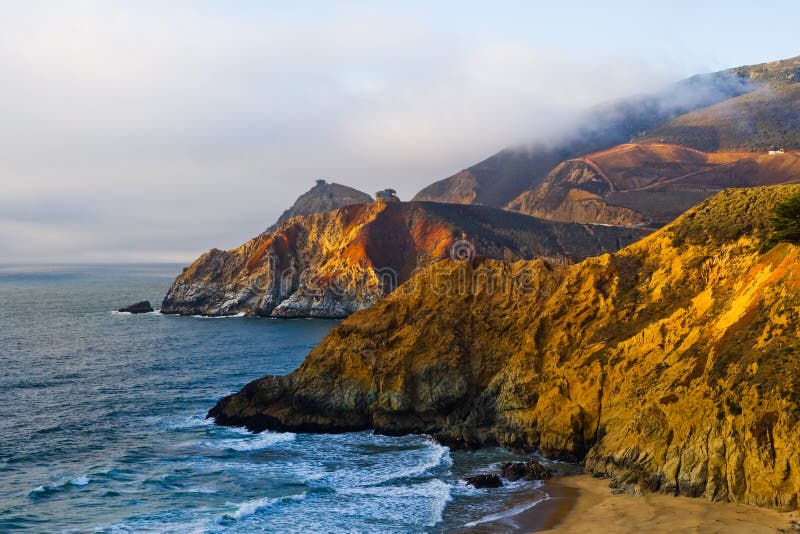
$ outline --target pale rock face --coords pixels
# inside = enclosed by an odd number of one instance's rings
[[[221,400],[210,412],[218,424],[242,425],[258,432],[265,429],[329,432],[370,429],[389,434],[430,433],[451,447],[477,447],[488,444],[539,451],[552,458],[583,461],[587,472],[612,478],[613,485],[628,491],[655,491],[796,510],[800,491],[800,264],[800,246],[783,243],[764,253],[761,248],[771,207],[781,199],[800,192],[800,185],[724,191],[662,230],[616,253],[592,257],[571,266],[541,260],[508,262],[485,259],[441,262],[429,268],[447,266],[447,276],[434,279],[421,272],[371,308],[353,314],[323,340],[294,373],[283,377],[268,376]],[[492,291],[491,281],[526,279],[524,290]]]

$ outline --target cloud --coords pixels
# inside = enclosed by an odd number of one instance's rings
[[[359,6],[338,9],[325,5],[302,9],[247,2],[46,2],[0,3],[0,210],[0,262],[102,259],[190,259],[209,247],[232,247],[263,230],[318,177],[368,190],[392,186],[404,197],[513,143],[550,139],[566,130],[578,111],[598,103],[659,87],[673,76],[640,59],[575,54],[532,46],[512,37],[491,37],[440,26],[421,9]]]

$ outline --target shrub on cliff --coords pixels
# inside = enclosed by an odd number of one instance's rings
[[[770,219],[770,223],[772,227],[772,233],[765,245],[765,248],[769,248],[781,242],[788,242],[796,244],[800,244],[800,192],[798,192],[783,201],[776,204]]]

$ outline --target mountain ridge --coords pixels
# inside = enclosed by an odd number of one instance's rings
[[[507,206],[526,191],[536,191],[548,174],[562,162],[624,143],[663,143],[686,146],[706,151],[729,150],[761,151],[773,148],[800,149],[800,57],[780,61],[734,68],[714,73],[693,76],[653,95],[637,97],[598,107],[588,112],[582,126],[560,141],[521,149],[507,148],[472,166],[422,189],[413,199],[461,203],[479,203],[501,207]]]

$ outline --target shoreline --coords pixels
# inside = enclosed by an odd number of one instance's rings
[[[549,497],[518,514],[481,526],[493,532],[573,532],[583,534],[587,532],[613,532],[617,533],[660,532],[666,533],[679,532],[761,533],[792,532],[800,529],[800,511],[785,512],[743,504],[711,502],[701,498],[678,497],[659,493],[651,493],[640,496],[629,494],[613,494],[608,479],[598,479],[586,474],[556,477],[546,482],[541,488]]]

